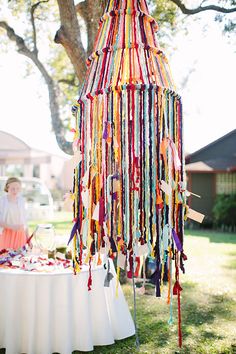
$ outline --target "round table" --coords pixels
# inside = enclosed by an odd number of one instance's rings
[[[116,280],[114,267],[111,261],[111,271],[114,276],[109,287],[104,287],[104,280],[107,272],[102,265],[92,270],[92,290],[88,291],[87,285],[88,277],[88,268],[83,269],[78,275],[74,275],[72,271],[66,270],[49,273],[30,272],[13,269],[0,269],[0,348],[6,348],[6,354],[16,354],[20,353],[35,354],[50,354],[54,352],[62,354],[71,354],[73,350],[86,351],[92,351],[94,346],[114,344],[114,340],[119,340],[134,335],[135,331],[131,315],[120,285],[118,291],[118,298],[116,294]]]

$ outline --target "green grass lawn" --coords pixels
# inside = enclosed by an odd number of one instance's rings
[[[212,231],[186,231],[185,242],[185,252],[189,259],[185,262],[186,274],[181,276],[181,282],[183,289],[181,294],[182,312],[183,346],[181,350],[178,348],[177,327],[176,298],[174,308],[175,323],[170,327],[167,323],[168,317],[168,307],[163,299],[156,298],[152,288],[144,295],[137,294],[137,321],[140,344],[139,351],[136,347],[134,337],[121,341],[117,341],[113,346],[96,347],[93,353],[110,354],[122,354],[145,353],[149,354],[176,353],[188,353],[192,354],[203,353],[236,353],[236,234],[221,233]],[[53,222],[57,235],[68,235],[72,226],[71,215],[64,213],[57,216]],[[132,313],[133,313],[133,301],[132,288],[130,284],[125,284],[123,288]],[[31,230],[35,227],[35,223],[30,223]]]

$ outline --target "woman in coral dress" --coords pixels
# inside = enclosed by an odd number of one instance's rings
[[[7,180],[4,191],[7,193],[0,198],[0,249],[10,248],[15,250],[21,247],[26,243],[28,236],[28,231],[26,221],[26,215],[24,201],[23,197],[20,195],[21,189],[21,181],[15,177],[11,177]]]

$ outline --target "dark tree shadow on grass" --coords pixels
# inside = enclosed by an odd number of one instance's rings
[[[186,303],[182,305],[182,329],[184,341],[185,340],[193,335],[191,328],[194,327],[198,328],[198,337],[195,339],[203,346],[206,341],[212,343],[224,339],[224,336],[215,332],[211,327],[215,320],[220,318],[220,319],[229,321],[234,319],[234,315],[231,309],[233,305],[233,300],[229,296],[213,295],[206,294],[207,300],[205,304],[197,302],[197,294],[199,290],[199,286],[195,283],[183,283],[185,294]],[[163,316],[162,309],[158,315],[153,308],[153,315],[150,315],[150,309],[146,310],[144,307],[142,310],[138,310],[137,316],[138,330],[140,344],[145,346],[151,341],[158,349],[156,353],[161,353],[168,347],[170,342],[178,349],[177,337],[177,320],[175,317],[175,326],[173,331],[167,322],[168,318],[168,314],[166,312]],[[131,337],[119,343],[119,349],[115,344],[111,346],[95,347],[94,353],[98,354],[113,354],[117,353],[130,354],[138,353],[135,343],[135,338]],[[184,346],[180,353],[189,353],[189,348]],[[150,296],[144,295],[147,302]],[[209,325],[209,330],[204,327],[205,324]],[[158,316],[162,316],[162,320],[157,320]],[[173,309],[176,314],[176,304]],[[172,353],[178,353],[177,351],[173,350]],[[174,299],[174,303],[176,303],[176,299]],[[77,354],[80,352],[76,352],[73,354]]]
[[[186,296],[186,301],[185,305],[183,309],[183,319],[185,324],[192,324],[196,326],[201,325],[203,322],[208,324],[213,322],[216,317],[224,318],[227,320],[235,319],[235,314],[229,310],[235,306],[235,301],[232,297],[225,294],[206,294],[206,300],[205,304],[197,302],[197,295],[200,290],[200,286],[197,284],[185,283],[183,284],[185,291],[189,293]]]
[[[192,288],[192,292],[189,288],[188,290],[189,292],[187,296],[187,300],[182,312],[183,331],[183,335],[186,339],[191,333],[190,327],[194,327],[198,328],[198,333],[199,339],[203,344],[205,340],[207,340],[213,343],[214,341],[224,339],[224,336],[212,330],[211,325],[214,329],[214,321],[220,319],[228,322],[232,321],[232,326],[235,319],[235,315],[234,311],[235,307],[235,303],[234,299],[226,295],[214,295],[206,294],[206,301],[204,304],[197,301],[197,290],[198,292],[200,287],[196,286]],[[209,325],[209,329],[207,331],[204,327],[205,324]],[[195,294],[192,293],[194,289]]]

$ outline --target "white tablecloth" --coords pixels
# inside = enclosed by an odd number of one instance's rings
[[[84,270],[75,276],[70,272],[38,273],[26,272],[18,270],[0,270],[0,348],[6,348],[6,354],[16,354],[20,353],[35,354],[50,354],[54,352],[62,354],[71,354],[73,350],[86,351],[92,351],[94,345],[111,345],[116,340],[122,339],[133,335],[135,331],[133,321],[121,288],[119,287],[119,294],[116,298],[115,289],[116,281],[114,276],[108,288],[104,287],[105,269],[101,267],[92,271],[92,291],[87,290],[88,271]],[[114,275],[114,268],[111,263],[111,270]]]

